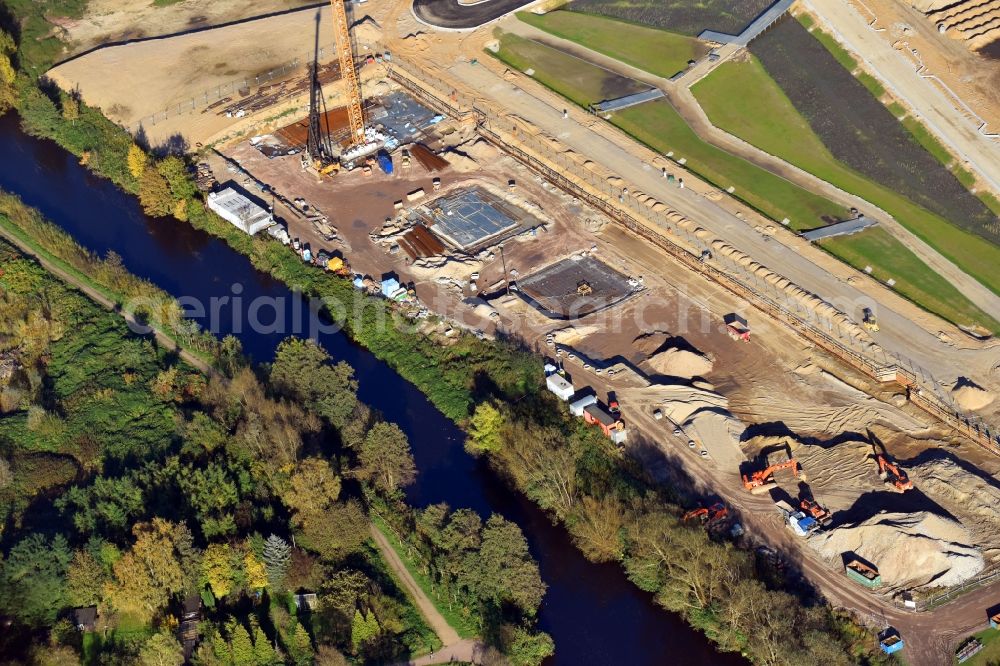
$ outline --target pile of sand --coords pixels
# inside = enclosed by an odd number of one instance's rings
[[[995,400],[995,394],[985,389],[971,381],[965,378],[959,378],[952,390],[952,396],[958,406],[963,410],[972,411],[982,409],[990,405]]]
[[[661,348],[669,337],[668,333],[664,331],[655,331],[638,335],[632,342],[631,350],[632,354],[644,358],[648,357]]]
[[[958,522],[927,512],[910,513],[881,513],[855,525],[845,525],[831,531],[814,536],[809,542],[826,558],[840,562],[843,553],[853,552],[877,566],[884,584],[891,587],[949,587],[965,582],[984,568],[983,554],[971,544],[967,530]]]
[[[1000,535],[1000,513],[996,510],[1000,505],[1000,486],[962,468],[960,464],[949,458],[941,458],[923,463],[910,469],[910,476],[923,492],[930,496],[953,515],[960,516],[966,524],[975,524],[995,535]]]
[[[460,173],[467,173],[479,170],[480,166],[475,160],[464,154],[453,150],[449,150],[443,156],[449,163],[454,170]]]
[[[650,357],[646,362],[651,369],[657,374],[675,377],[690,378],[707,375],[712,369],[713,364],[711,359],[706,355],[691,351],[677,348],[669,348]]]
[[[500,155],[498,149],[492,144],[482,138],[478,138],[473,143],[462,146],[467,155],[478,162],[485,163],[498,159]]]

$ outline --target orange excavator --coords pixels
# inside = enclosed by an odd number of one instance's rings
[[[799,477],[799,464],[794,458],[790,458],[782,463],[773,464],[762,470],[753,472],[751,476],[743,475],[742,478],[745,488],[751,492],[757,494],[765,491],[774,485],[773,478],[774,474],[778,471],[790,468],[795,476]]]
[[[903,492],[913,488],[913,484],[904,470],[894,463],[889,460],[886,455],[876,452],[875,457],[878,464],[880,478],[893,488],[898,492]]]
[[[685,522],[699,517],[702,523],[711,523],[725,518],[728,514],[728,508],[720,502],[712,505],[708,508],[700,507],[687,512],[681,519]]]
[[[807,499],[802,499],[800,503],[801,509],[808,515],[812,517],[823,526],[828,525],[832,520],[832,516],[830,512],[813,500]]]

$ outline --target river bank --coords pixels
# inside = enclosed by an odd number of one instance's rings
[[[328,333],[318,336],[332,356],[355,366],[360,381],[359,398],[399,424],[410,438],[420,475],[408,498],[418,507],[443,500],[454,506],[470,506],[484,515],[494,510],[522,525],[549,589],[539,614],[539,627],[552,635],[558,648],[554,663],[662,663],[665,655],[683,653],[688,663],[738,663],[737,656],[716,654],[706,638],[655,606],[650,595],[635,588],[615,564],[595,565],[585,561],[562,530],[553,527],[548,517],[520,496],[511,493],[482,460],[473,459],[462,451],[464,435],[411,384],[342,334]],[[234,334],[240,339],[246,352],[259,362],[269,361],[278,342],[290,332],[255,332],[244,329],[250,303],[258,297],[283,302],[290,326],[306,332],[321,327],[318,318],[305,304],[304,299],[265,274],[252,268],[248,260],[218,239],[175,220],[146,218],[135,200],[80,166],[75,158],[50,143],[27,137],[18,128],[15,116],[0,118],[0,135],[9,154],[0,169],[0,187],[14,192],[95,252],[117,251],[126,267],[174,295],[203,299],[228,299],[228,316],[220,320],[217,335]]]

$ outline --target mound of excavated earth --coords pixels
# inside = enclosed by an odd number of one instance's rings
[[[712,369],[712,360],[703,354],[676,348],[672,348],[659,352],[645,361],[655,373],[675,377],[690,378],[707,375]]]
[[[653,331],[637,336],[632,343],[632,353],[644,357],[648,357],[659,349],[669,338],[669,334],[663,331]]]
[[[884,585],[897,588],[930,587],[950,587],[968,580],[984,568],[984,560],[981,552],[970,544],[969,532],[956,521],[926,512],[909,513],[881,513],[855,525],[845,525],[831,531],[814,536],[809,542],[826,558],[839,562],[844,553],[853,552],[877,566]]]
[[[966,470],[957,462],[949,458],[942,458],[925,462],[909,469],[911,477],[916,485],[953,515],[960,517],[964,524],[975,530],[982,539],[1000,541],[1000,487],[994,483]]]
[[[990,405],[995,400],[995,395],[991,392],[981,387],[968,379],[960,378],[953,387],[952,391],[952,395],[957,405],[964,410],[971,411],[982,409]]]

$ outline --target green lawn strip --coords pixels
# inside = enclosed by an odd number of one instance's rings
[[[674,159],[686,158],[684,167],[721,189],[735,187],[733,195],[773,220],[789,219],[791,228],[798,230],[818,227],[824,224],[823,217],[841,219],[850,214],[848,210],[818,195],[813,194],[784,179],[701,140],[667,101],[661,99],[619,111],[612,115],[611,122],[654,150],[663,154],[672,151]]]
[[[819,246],[849,264],[863,271],[866,266],[872,266],[872,276],[884,284],[889,278],[895,280],[894,290],[921,307],[954,323],[962,325],[979,325],[995,333],[1000,331],[1000,323],[979,309],[947,280],[932,270],[918,257],[884,229],[873,228],[857,234],[820,241]]]
[[[372,511],[371,516],[373,523],[386,538],[420,588],[435,605],[437,609],[451,627],[455,629],[461,638],[475,638],[479,633],[473,622],[472,618],[464,616],[456,609],[449,608],[446,600],[442,599],[432,584],[429,578],[423,571],[420,566],[406,550],[382,518]]]
[[[696,60],[709,51],[704,44],[690,37],[654,28],[642,26],[607,17],[562,10],[540,15],[529,12],[520,12],[516,15],[521,21],[561,38],[569,40],[627,64],[661,77],[668,78],[685,69],[689,60]]]
[[[534,71],[530,76],[542,84],[585,108],[594,103],[617,96],[617,92],[609,92],[607,85],[609,81],[620,85],[632,81],[554,48],[508,33],[500,35],[500,50],[494,55],[506,64],[523,72]],[[636,83],[621,91],[625,94],[647,90],[648,86]]]
[[[815,38],[826,47],[838,62],[849,72],[854,72],[858,66],[857,62],[851,54],[831,35],[818,28],[812,28],[810,31],[814,38]],[[804,21],[805,15],[800,15],[799,22],[809,30],[813,24],[811,20],[808,24]]]
[[[979,640],[985,646],[982,650],[970,659],[964,662],[965,666],[985,666],[1000,662],[1000,630],[989,628],[974,634],[973,637]],[[954,661],[957,665],[957,657]]]
[[[872,181],[838,161],[825,146],[774,80],[770,77],[755,57],[748,61],[724,63],[694,87],[693,92],[713,124],[734,135],[884,209],[909,230],[954,262],[957,266],[996,293],[1000,293],[1000,273],[994,269],[1000,262],[1000,248],[980,237],[960,229],[894,191]]]
[[[28,234],[10,219],[4,215],[0,215],[0,226],[31,250],[33,254],[64,271],[69,275],[114,303],[121,305],[125,299],[123,295],[113,292],[87,275],[60,258],[38,245],[34,238]],[[210,364],[215,362],[214,358],[195,349],[188,349],[192,354]],[[179,348],[181,344],[171,330],[161,328],[161,332],[165,335]]]
[[[906,116],[901,121],[902,124],[913,137],[944,166],[948,167],[954,160],[953,156],[943,144],[934,136],[930,132],[923,123],[911,116]]]
[[[976,195],[987,207],[999,216],[1000,216],[1000,199],[991,193],[987,192],[977,192]]]
[[[611,116],[611,122],[654,150],[664,154],[673,150],[675,159],[686,158],[685,167],[721,189],[735,188],[734,196],[774,220],[789,219],[792,229],[806,229],[823,226],[823,217],[841,219],[850,214],[847,209],[799,187],[784,179],[701,140],[666,100],[661,99],[619,111]],[[595,89],[594,81],[604,76],[604,70],[592,64],[573,58],[573,80],[569,82],[558,68],[564,67],[557,56],[570,57],[552,48],[505,33],[500,35],[501,50],[494,55],[507,64],[521,71],[534,70],[533,78],[554,91],[583,106],[581,89]]]

